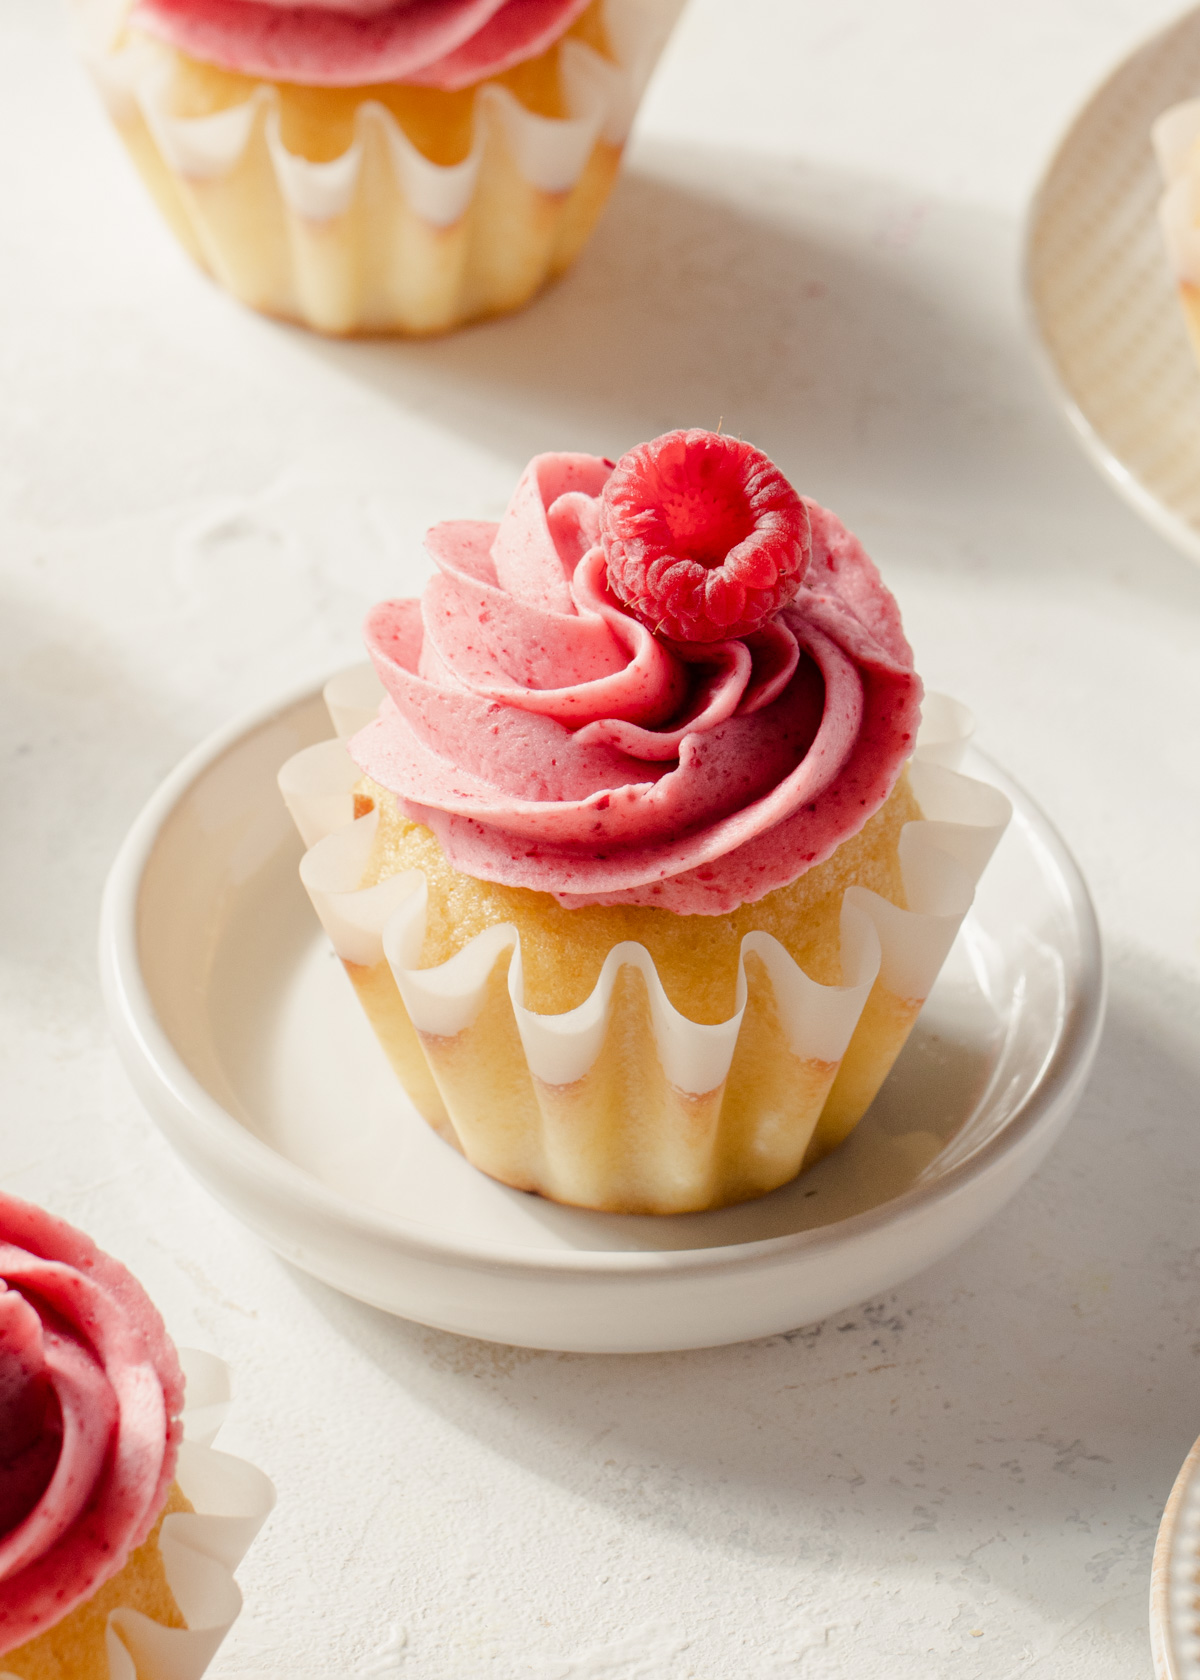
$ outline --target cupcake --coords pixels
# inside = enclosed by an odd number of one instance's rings
[[[1172,271],[1194,351],[1200,361],[1200,99],[1193,99],[1170,108],[1155,122],[1151,136],[1166,187],[1160,206],[1160,219]]]
[[[499,525],[472,521],[435,525],[426,542],[438,570],[420,600],[385,601],[367,619],[366,644],[386,697],[348,742],[312,747],[285,765],[280,784],[308,846],[301,875],[396,1072],[424,1117],[487,1174],[561,1202],[623,1213],[681,1213],[748,1199],[782,1185],[843,1140],[869,1105],[911,1028],[1009,814],[1003,797],[949,769],[962,710],[939,704],[930,747],[914,760],[923,694],[895,602],[861,546],[832,513],[799,495],[764,454],[735,439],[693,430],[668,434],[612,463],[586,455],[541,455],[529,465]]]
[[[119,132],[162,212],[189,253],[225,287],[255,309],[329,333],[435,333],[521,306],[575,259],[607,199],[641,93],[683,0],[208,0],[75,0],[87,56]]]
[[[0,1676],[31,1680],[190,1680],[201,1673],[241,1606],[229,1569],[246,1548],[271,1505],[271,1486],[257,1470],[186,1440],[189,1408],[210,1418],[227,1396],[223,1366],[205,1355],[191,1355],[185,1405],[185,1373],[157,1312],[135,1279],[80,1232],[37,1208],[0,1192]]]

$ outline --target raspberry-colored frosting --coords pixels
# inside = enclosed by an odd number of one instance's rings
[[[351,740],[350,753],[365,774],[396,794],[402,812],[434,831],[453,866],[471,876],[551,893],[565,906],[618,903],[661,906],[678,913],[721,914],[790,882],[827,857],[884,803],[914,747],[922,691],[895,601],[857,540],[830,512],[807,500],[812,552],[798,592],[775,616],[744,637],[692,645],[664,640],[619,601],[609,586],[600,532],[600,497],[613,463],[582,454],[546,454],[531,461],[500,523],[454,522],[433,526],[425,542],[438,570],[420,599],[385,601],[367,617],[365,643],[387,692],[376,719]]]
[[[184,1382],[174,1350],[153,1306],[135,1279],[80,1232],[36,1207],[0,1193],[0,1654],[20,1646],[63,1618],[122,1568],[130,1552],[144,1541],[166,1501],[178,1448]]]
[[[585,10],[590,0],[297,0],[135,0],[132,21],[140,28],[190,56],[242,74],[314,86],[358,86],[387,83],[409,83],[449,90],[463,89],[541,53],[553,44]]]

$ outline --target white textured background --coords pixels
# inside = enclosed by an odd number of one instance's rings
[[[578,271],[526,315],[427,346],[329,345],[246,315],[196,276],[159,228],[66,48],[63,22],[49,0],[0,0],[0,940],[0,1183],[75,1219],[141,1274],[179,1339],[221,1351],[237,1368],[239,1405],[225,1438],[276,1477],[281,1505],[241,1572],[249,1607],[213,1671],[226,1680],[332,1680],[363,1673],[417,1680],[768,1680],[1146,1680],[1148,1565],[1160,1507],[1200,1423],[1200,870],[1200,572],[1141,527],[1079,457],[1030,365],[1016,281],[1022,207],[1055,138],[1098,76],[1175,7],[1150,0],[693,0],[648,101],[628,174]],[[987,1233],[895,1294],[789,1338],[706,1354],[610,1359],[521,1353],[420,1330],[341,1299],[274,1260],[191,1183],[132,1098],[104,1032],[92,947],[106,865],[140,803],[183,750],[235,711],[352,657],[365,605],[420,584],[422,527],[438,516],[496,516],[529,453],[564,445],[613,454],[667,426],[725,419],[858,529],[899,593],[924,677],[975,707],[983,740],[1057,819],[1094,885],[1114,964],[1111,1020],[1090,1096],[1050,1163]]]

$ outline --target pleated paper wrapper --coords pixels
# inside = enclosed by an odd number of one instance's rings
[[[481,83],[474,109],[473,145],[462,162],[441,166],[419,151],[384,104],[367,99],[358,107],[350,149],[330,161],[314,162],[287,149],[282,138],[278,89],[260,82],[243,102],[201,117],[176,115],[177,58],[171,50],[124,26],[129,0],[74,0],[80,45],[118,131],[164,216],[186,249],[221,285],[253,308],[330,334],[443,332],[468,321],[521,307],[545,282],[566,270],[586,240],[611,189],[641,94],[684,0],[604,0],[604,21],[614,61],[573,37],[561,42],[559,65],[565,118],[547,118],[529,111],[499,82]]]
[[[1166,189],[1158,209],[1169,261],[1175,277],[1194,350],[1200,361],[1200,97],[1169,108],[1155,123],[1151,135]]]
[[[186,1378],[186,1399],[183,1415],[184,1437],[178,1456],[175,1479],[195,1510],[170,1514],[162,1520],[159,1545],[168,1584],[187,1627],[166,1627],[134,1609],[117,1609],[109,1615],[106,1639],[108,1674],[90,1680],[199,1680],[240,1612],[242,1599],[233,1574],[275,1503],[274,1487],[263,1473],[245,1461],[213,1450],[211,1444],[228,1410],[230,1387],[228,1367],[218,1358],[192,1349],[178,1350]],[[14,1680],[4,1669],[4,1657],[0,1654],[0,1680]]]
[[[845,1139],[879,1089],[935,980],[1012,810],[1002,793],[956,769],[972,727],[965,707],[932,695],[908,774],[924,819],[904,825],[899,846],[906,910],[857,885],[845,890],[840,917],[842,985],[813,981],[773,936],[753,931],[741,941],[735,1013],[720,1025],[698,1024],[673,1008],[646,947],[628,941],[614,945],[587,1002],[561,1015],[538,1014],[524,1003],[520,938],[512,924],[490,927],[438,967],[420,967],[426,920],[426,879],[420,871],[407,871],[360,890],[375,834],[377,812],[354,819],[353,788],[362,777],[339,739],[317,744],[292,758],[280,773],[280,788],[307,848],[300,872],[314,907],[410,1097],[428,1122],[487,1174],[561,1202],[618,1212],[675,1213],[750,1199],[786,1182]],[[334,678],[325,694],[339,737],[346,737],[373,717],[381,690],[367,667]]]

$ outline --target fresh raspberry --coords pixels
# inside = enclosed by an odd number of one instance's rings
[[[606,482],[601,497],[599,524],[610,586],[617,597],[655,632],[675,641],[704,643],[746,636],[794,598],[810,561],[811,540],[808,510],[798,494],[764,453],[733,437],[695,429],[670,432],[623,455]]]

